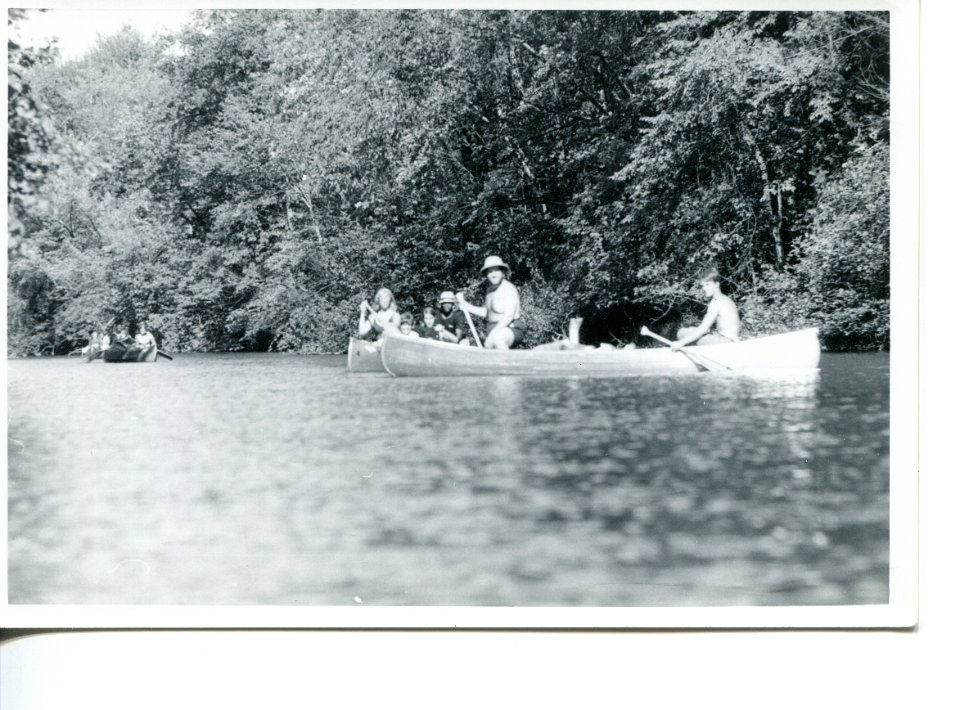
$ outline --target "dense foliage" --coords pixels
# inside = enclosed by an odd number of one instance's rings
[[[832,348],[886,347],[889,343],[889,27],[886,13],[236,10],[199,13],[179,35],[146,39],[129,29],[102,40],[83,60],[61,64],[26,62],[10,47],[10,137],[30,147],[10,153],[11,195],[38,195],[17,204],[8,281],[9,344],[12,354],[69,351],[91,327],[146,318],[168,349],[271,349],[310,352],[343,350],[361,299],[387,284],[409,312],[430,303],[443,288],[466,288],[478,300],[478,268],[486,254],[497,253],[512,265],[534,342],[549,340],[572,314],[584,315],[587,339],[635,340],[643,322],[669,333],[704,312],[693,276],[704,264],[718,266],[751,334],[817,323]],[[87,161],[55,160],[54,133]]]
[[[16,246],[25,232],[22,219],[28,211],[45,206],[37,193],[47,174],[55,164],[56,138],[52,119],[34,96],[26,76],[32,66],[53,61],[54,55],[50,47],[24,48],[12,39],[8,39],[8,113],[7,162],[9,233],[11,245]],[[8,25],[12,25],[23,19],[23,10],[9,10]]]

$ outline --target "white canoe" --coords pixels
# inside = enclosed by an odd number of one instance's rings
[[[374,342],[351,337],[349,342],[348,357],[348,372],[385,372],[381,359],[381,344]]]
[[[456,376],[511,375],[549,376],[568,375],[635,375],[729,371],[808,370],[818,368],[821,350],[816,327],[777,335],[760,337],[732,343],[688,347],[684,351],[673,351],[666,347],[626,349],[540,350],[490,350],[394,334],[387,335],[380,353],[383,367],[393,376]]]

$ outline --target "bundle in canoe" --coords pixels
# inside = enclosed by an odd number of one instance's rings
[[[381,344],[369,341],[351,337],[349,342],[348,357],[348,372],[385,372],[381,359]]]
[[[716,366],[709,369],[740,371],[754,371],[814,369],[818,367],[821,351],[816,327],[787,333],[722,344],[686,347],[685,352],[662,348],[558,350],[488,350],[393,334],[385,338],[381,352],[382,366],[393,376],[459,376],[504,375],[553,376],[564,375],[629,375],[695,373],[703,370],[694,361],[708,362]]]
[[[113,363],[126,362],[154,362],[157,360],[158,350],[156,345],[140,346],[134,345],[128,346],[118,343],[114,343],[105,351],[103,351],[103,358],[105,362]]]

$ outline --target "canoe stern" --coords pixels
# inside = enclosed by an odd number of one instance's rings
[[[706,356],[734,370],[772,370],[783,369],[796,370],[815,369],[819,367],[821,351],[817,327],[780,334],[759,337],[728,344],[721,344],[689,347],[690,352]]]
[[[386,371],[381,360],[381,346],[373,342],[351,337],[349,342],[347,370],[352,373],[377,372],[382,373]]]

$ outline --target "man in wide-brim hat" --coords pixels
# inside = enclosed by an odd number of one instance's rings
[[[488,283],[484,306],[480,307],[467,303],[462,293],[457,293],[456,298],[462,311],[487,319],[488,331],[484,344],[486,348],[508,349],[520,343],[524,334],[517,322],[520,316],[520,303],[519,294],[515,286],[507,280],[511,269],[499,256],[491,255],[486,258],[480,272],[487,277]]]

